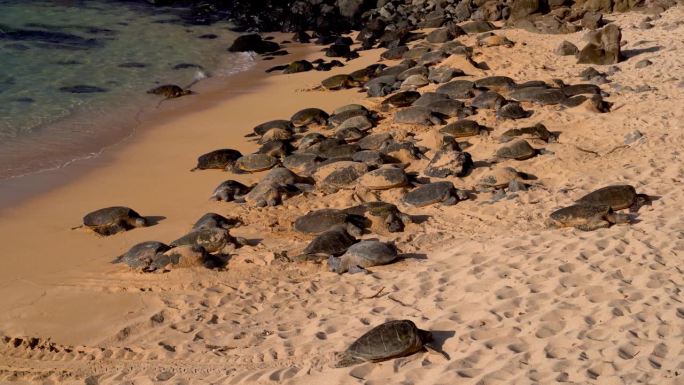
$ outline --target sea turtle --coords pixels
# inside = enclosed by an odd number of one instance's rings
[[[349,161],[339,161],[322,166],[314,173],[314,177],[320,189],[326,193],[334,193],[341,189],[353,189],[358,179],[368,171],[368,165],[359,162]]]
[[[144,227],[148,225],[147,220],[131,208],[119,206],[114,206],[100,209],[86,214],[83,218],[83,225],[100,235],[107,236],[138,227]]]
[[[452,100],[447,95],[439,93],[433,92],[425,92],[412,104],[415,106],[419,106],[426,107],[435,102],[441,101]]]
[[[315,149],[314,153],[325,159],[348,159],[352,157],[354,153],[358,152],[360,150],[359,146],[353,143],[336,144],[332,141],[327,142],[323,142],[317,146],[311,147]],[[325,145],[328,143],[332,145]],[[311,152],[311,148],[310,150],[306,152]]]
[[[487,171],[485,174],[481,176],[477,183],[478,190],[484,191],[494,189],[502,189],[508,187],[511,182],[520,179],[520,173],[512,167],[498,167]]]
[[[416,89],[428,85],[430,83],[426,76],[422,75],[411,75],[402,82],[400,88],[403,89],[415,90]]]
[[[427,126],[443,124],[444,120],[426,107],[416,106],[412,106],[400,110],[395,113],[394,118],[394,123],[410,124],[423,125]]]
[[[320,133],[315,132],[308,133],[300,138],[297,144],[297,151],[301,152],[325,140],[326,140],[326,136]]]
[[[358,141],[356,144],[363,150],[376,150],[380,148],[385,142],[393,140],[392,134],[384,132],[382,133],[377,133],[371,134]]]
[[[365,115],[354,116],[349,118],[345,120],[340,124],[336,127],[340,130],[349,128],[353,128],[357,129],[361,131],[366,131],[373,127],[373,122]]]
[[[403,91],[395,94],[384,99],[381,105],[386,109],[391,106],[396,108],[407,107],[411,105],[420,98],[421,94],[416,91]]]
[[[268,172],[246,195],[236,199],[237,202],[250,204],[256,207],[275,206],[279,204],[287,197],[302,191],[310,191],[310,186],[305,183],[305,178],[302,178],[283,167],[275,167]]]
[[[403,198],[404,202],[412,206],[421,207],[439,203],[443,205],[452,205],[457,203],[458,201],[467,199],[467,195],[454,187],[453,183],[448,181],[441,181],[426,184],[416,188],[407,193]]]
[[[612,185],[601,188],[590,193],[577,200],[577,203],[583,204],[600,205],[608,205],[614,210],[620,210],[630,208],[630,211],[635,212],[643,205],[650,203],[650,196],[643,194],[638,194],[633,186],[629,185]]]
[[[526,87],[517,89],[509,94],[510,98],[520,101],[532,102],[544,105],[552,105],[559,104],[564,101],[567,97],[560,89],[540,87]]]
[[[340,274],[347,272],[352,273],[367,272],[366,268],[390,263],[397,259],[398,256],[396,248],[392,245],[373,240],[363,240],[349,247],[345,253],[339,257],[330,255],[328,262],[330,271]]]
[[[258,125],[253,128],[253,133],[256,135],[261,136],[270,130],[276,128],[284,130],[292,131],[294,128],[291,121],[287,120],[283,120],[279,119],[280,120],[274,120],[263,123]]]
[[[318,108],[306,108],[295,113],[291,118],[292,123],[296,127],[300,127],[307,126],[313,124],[326,125],[328,120],[329,116],[326,112]]]
[[[360,85],[352,76],[345,74],[341,74],[339,75],[335,75],[325,79],[321,81],[322,86],[329,90],[337,90],[356,87]]]
[[[296,259],[303,260],[307,260],[322,261],[331,256],[336,256],[344,254],[348,249],[349,247],[359,241],[356,238],[348,233],[344,227],[337,226],[318,235],[307,245],[302,254]]]
[[[417,328],[411,320],[395,320],[387,322],[375,327],[360,337],[343,352],[338,355],[338,360],[335,364],[336,368],[346,367],[366,362],[378,362],[404,356],[408,356],[423,350],[428,349],[435,351],[448,359],[448,355],[432,345],[433,337],[431,332]]]
[[[293,139],[293,131],[280,128],[271,128],[266,132],[258,139],[257,143],[262,144],[270,141],[281,140],[288,141]]]
[[[538,154],[538,151],[533,148],[528,142],[522,139],[516,139],[508,144],[503,146],[497,150],[496,155],[497,158],[506,159],[525,160],[533,157]]]
[[[184,89],[176,85],[168,84],[166,85],[162,85],[151,89],[146,92],[149,94],[151,94],[163,96],[168,99],[172,99],[191,94],[194,92]]]
[[[463,119],[467,117],[475,114],[475,109],[471,107],[466,107],[461,101],[455,100],[448,99],[444,100],[441,100],[431,103],[426,106],[430,111],[437,114],[452,118],[453,117],[458,117],[459,119]]]
[[[203,267],[212,268],[223,267],[226,263],[226,259],[208,253],[202,246],[196,245],[185,245],[176,247],[156,256],[147,270],[152,271],[165,269],[170,266],[183,268],[184,267],[195,267],[199,266]]]
[[[471,105],[479,109],[497,109],[503,105],[506,101],[504,97],[500,94],[494,91],[487,91],[478,95],[471,100]]]
[[[561,88],[561,91],[568,97],[570,97],[582,94],[596,94],[600,95],[601,91],[600,87],[594,84],[577,84],[573,85],[568,85]]]
[[[475,89],[475,85],[472,81],[464,80],[454,80],[439,86],[436,90],[436,92],[446,95],[453,99],[466,99],[470,98],[474,96]]]
[[[339,226],[343,227],[350,235],[358,237],[362,235],[363,219],[365,218],[350,214],[345,211],[336,209],[318,209],[320,210],[311,211],[295,220],[292,227],[297,231],[307,234],[319,234]]]
[[[414,75],[420,75],[426,77],[429,75],[429,71],[427,67],[421,65],[417,65],[404,71],[398,75],[397,74],[397,79],[401,81],[403,81],[410,77]]]
[[[290,154],[294,150],[292,146],[289,141],[281,140],[270,140],[270,141],[263,143],[261,147],[256,152],[260,154],[265,154],[280,159],[284,158]]]
[[[211,228],[217,228],[230,229],[236,227],[242,223],[241,219],[235,218],[228,218],[223,216],[219,214],[210,212],[205,214],[199,219],[195,223],[192,227],[192,230],[197,230]]]
[[[352,155],[352,161],[365,163],[372,168],[380,167],[386,163],[386,158],[384,154],[379,151],[375,150],[363,150],[357,152]]]
[[[259,153],[245,155],[236,160],[233,171],[237,173],[241,173],[245,172],[250,173],[258,172],[270,169],[274,167],[278,164],[278,160],[271,155]]]
[[[228,202],[239,198],[247,194],[252,189],[237,181],[233,180],[226,180],[217,186],[214,191],[210,198],[211,200]]]
[[[369,110],[364,106],[360,104],[357,104],[353,103],[351,104],[347,104],[337,108],[333,111],[333,115],[331,116],[342,114],[346,112],[352,111],[356,111],[369,112]]]
[[[363,109],[355,109],[347,110],[337,113],[335,113],[329,117],[328,122],[330,126],[335,127],[339,126],[347,120],[352,118],[359,117],[364,117],[369,120],[370,111]]]
[[[359,185],[370,190],[385,190],[404,186],[408,185],[408,178],[403,168],[391,166],[387,165],[367,173],[359,178]]]
[[[353,142],[357,141],[361,139],[365,136],[364,132],[354,127],[349,127],[336,130],[334,136],[347,142]]]
[[[516,102],[510,102],[510,101],[496,109],[496,114],[497,118],[502,119],[521,119],[526,118],[532,115],[532,112],[524,110],[520,104]]]
[[[505,76],[490,76],[488,77],[482,78],[475,81],[475,86],[479,88],[484,88],[495,91],[500,92],[507,92],[515,88],[516,82],[512,78]]]
[[[288,156],[284,158],[282,163],[284,167],[295,173],[299,175],[303,175],[307,176],[312,174],[318,167],[322,159],[315,154],[303,153],[296,153]]]
[[[629,216],[625,214],[614,213],[609,205],[576,204],[557,210],[550,214],[548,225],[555,228],[566,227],[574,227],[583,231],[591,231],[596,229],[609,227],[613,224],[629,223]]]
[[[125,253],[113,260],[112,263],[126,263],[129,267],[138,269],[147,270],[158,256],[172,248],[170,246],[160,242],[154,241],[148,241],[146,242],[138,243],[132,247]]]
[[[195,245],[202,246],[208,253],[223,253],[234,249],[240,246],[244,243],[239,241],[230,235],[229,231],[223,228],[214,227],[212,228],[203,228],[194,230],[180,238],[170,243],[170,246],[174,247],[186,245]]]
[[[365,217],[371,223],[367,223],[368,227],[377,232],[400,232],[404,231],[405,226],[412,223],[411,217],[398,209],[396,205],[390,203],[379,201],[367,202],[343,210],[344,212],[361,217]]]
[[[202,155],[198,158],[196,167],[189,171],[213,169],[232,170],[236,160],[243,156],[239,151],[232,149],[220,149]]]
[[[472,158],[470,154],[461,150],[458,144],[453,137],[447,136],[444,141],[439,150],[430,161],[423,172],[426,176],[440,178],[445,178],[449,176],[463,177],[468,173],[473,166]]]
[[[450,136],[454,138],[460,138],[484,134],[488,133],[487,128],[481,125],[475,121],[467,119],[462,119],[448,124],[439,130],[440,133]]]
[[[541,123],[537,123],[536,125],[528,127],[510,129],[506,131],[500,136],[499,140],[503,143],[508,142],[518,137],[524,137],[543,140],[548,143],[551,142],[555,142],[557,139],[557,135],[551,132]]]
[[[379,149],[383,153],[391,160],[401,163],[408,163],[420,159],[429,160],[424,154],[427,149],[418,147],[412,141],[396,141],[392,139],[392,140],[385,141]]]
[[[306,60],[298,60],[293,62],[292,62],[285,67],[283,71],[284,74],[292,74],[296,73],[309,71],[314,68],[310,62]]]

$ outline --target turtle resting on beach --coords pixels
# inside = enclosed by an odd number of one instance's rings
[[[359,178],[359,185],[370,190],[384,190],[401,187],[408,185],[409,183],[408,177],[403,168],[390,165],[387,165],[377,169],[366,173]]]
[[[314,238],[304,250],[302,255],[295,258],[298,260],[323,261],[330,256],[336,256],[344,254],[348,249],[349,247],[359,241],[356,238],[347,232],[345,228],[341,226],[337,226],[320,234]]]
[[[124,263],[133,268],[145,270],[148,270],[153,263],[158,257],[171,248],[171,247],[163,243],[155,241],[149,241],[145,242],[139,243],[130,248],[127,252],[113,260],[112,263]]]
[[[351,88],[355,87],[360,86],[360,83],[351,76],[346,74],[339,75],[335,75],[331,77],[324,79],[321,83],[323,87],[329,90],[337,90]]]
[[[412,223],[411,217],[398,209],[396,205],[386,202],[376,201],[374,202],[366,202],[362,204],[345,209],[344,212],[361,217],[365,217],[370,223],[371,230],[378,232],[387,232],[391,233],[404,231],[405,226]]]
[[[363,335],[350,345],[346,350],[338,355],[339,360],[334,366],[339,368],[346,367],[366,362],[377,362],[411,355],[425,349],[434,350],[448,359],[448,355],[431,344],[433,337],[431,332],[419,329],[411,320],[397,320],[387,322],[375,327]]]
[[[444,120],[428,108],[419,106],[412,106],[401,109],[394,114],[394,123],[423,125],[425,126],[438,125],[443,124]]]
[[[162,85],[151,89],[146,92],[149,94],[151,94],[163,96],[168,99],[176,98],[187,95],[194,94],[191,90],[184,89],[176,85],[169,84],[165,85]]]
[[[279,204],[286,198],[302,191],[311,191],[311,185],[306,184],[306,179],[300,177],[283,167],[276,167],[272,169],[245,195],[236,199],[236,202],[243,203],[247,203],[256,207],[275,206]]]
[[[243,184],[237,181],[233,180],[228,180],[223,182],[218,186],[215,189],[210,199],[212,200],[229,202],[239,198],[247,194],[251,189]]]
[[[194,230],[182,237],[170,243],[170,245],[174,247],[189,245],[195,245],[203,247],[208,253],[223,253],[227,251],[231,251],[245,244],[244,240],[240,240],[230,235],[228,230],[222,228],[215,227],[211,228],[203,228]]]
[[[421,207],[439,203],[443,205],[452,205],[457,203],[458,201],[467,199],[467,195],[463,192],[455,188],[452,182],[446,181],[440,181],[426,184],[418,187],[415,189],[407,193],[403,198],[404,202],[412,206]]]
[[[570,227],[574,227],[583,231],[590,231],[602,228],[607,228],[614,224],[618,224],[629,223],[629,216],[625,214],[614,213],[609,205],[576,204],[558,210],[550,214],[548,225],[553,228]]]
[[[278,164],[278,160],[274,157],[270,155],[262,153],[251,154],[245,155],[236,160],[232,171],[236,173],[253,173],[267,170],[273,168]]]
[[[361,227],[364,218],[336,209],[319,209],[321,210],[311,211],[305,215],[298,218],[294,221],[293,227],[296,231],[308,234],[319,234],[329,230],[335,227],[343,227],[351,236],[362,236],[362,231]]]
[[[517,139],[502,147],[496,152],[496,157],[503,159],[514,159],[519,161],[528,159],[533,157],[537,155],[538,151],[533,148],[528,142],[522,139]]]
[[[309,124],[327,125],[327,123],[329,116],[326,112],[318,108],[306,108],[295,113],[291,118],[291,121],[295,127],[301,127],[311,125]]]
[[[396,248],[392,245],[373,240],[368,240],[356,243],[348,248],[346,252],[340,257],[330,256],[328,262],[330,271],[340,274],[347,272],[351,274],[362,272],[367,272],[366,268],[387,264],[393,262],[398,256]]]
[[[650,196],[643,194],[638,194],[633,186],[627,185],[612,185],[601,188],[590,193],[577,200],[578,204],[602,205],[606,205],[610,206],[612,210],[620,210],[629,208],[631,212],[637,212],[640,207],[646,204],[650,204]]]
[[[197,230],[211,228],[217,228],[230,229],[242,224],[241,220],[237,218],[228,218],[216,213],[210,213],[212,212],[204,214],[200,219],[198,219],[192,227],[192,230]]]
[[[106,236],[129,230],[138,227],[144,227],[148,225],[147,220],[135,211],[127,207],[117,206],[100,209],[87,214],[83,219],[84,226],[101,235]]]
[[[232,149],[220,149],[202,155],[198,158],[196,167],[190,170],[191,171],[210,169],[220,169],[229,171],[233,169],[235,162],[243,156],[239,151]]]

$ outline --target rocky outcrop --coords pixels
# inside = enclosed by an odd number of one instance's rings
[[[589,32],[586,37],[588,44],[579,52],[578,59],[578,63],[604,65],[618,63],[621,58],[620,46],[621,36],[621,29],[614,24],[610,24],[599,30]]]

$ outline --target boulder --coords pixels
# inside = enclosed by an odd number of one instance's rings
[[[613,24],[610,24],[605,27],[596,31],[592,31],[587,34],[587,39],[589,42],[580,52],[578,56],[578,63],[585,64],[592,64],[605,65],[618,63],[621,58],[620,46],[621,34],[620,28]]]

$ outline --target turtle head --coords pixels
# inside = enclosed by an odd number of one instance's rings
[[[636,197],[633,207],[633,211],[637,211],[641,206],[647,205],[651,205],[652,200],[651,199],[648,195],[644,194],[637,194]]]
[[[420,340],[424,343],[432,342],[433,340],[433,336],[431,332],[426,330],[418,329],[418,333]]]
[[[134,226],[137,227],[144,227],[148,225],[148,221],[144,218],[143,217],[139,217],[134,220]]]
[[[328,259],[328,263],[329,269],[331,272],[335,272],[339,274],[343,273],[342,268],[342,259],[331,255]]]
[[[404,229],[404,223],[399,216],[394,213],[390,213],[385,219],[384,221],[386,225],[389,232],[402,232]]]

